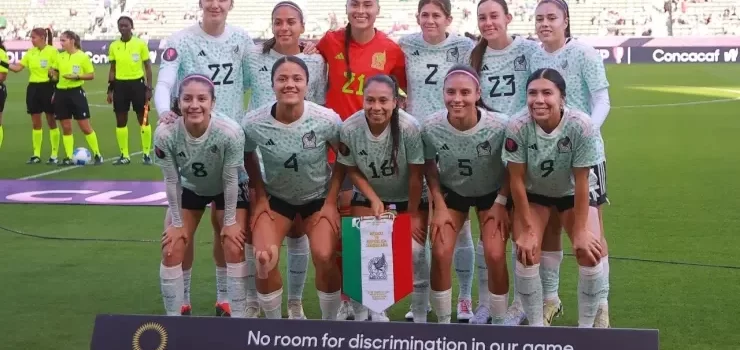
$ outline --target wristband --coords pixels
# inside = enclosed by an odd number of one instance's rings
[[[499,194],[496,198],[494,202],[500,204],[504,206],[506,206],[508,202],[508,198],[504,196]]]

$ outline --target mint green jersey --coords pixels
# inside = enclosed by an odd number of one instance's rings
[[[407,111],[412,115],[422,120],[427,116],[437,111],[445,108],[443,97],[443,85],[445,76],[450,68],[457,64],[469,64],[470,53],[475,45],[473,41],[465,37],[450,33],[446,39],[439,44],[433,45],[426,42],[423,38],[422,33],[415,33],[404,36],[399,39],[398,43],[404,53],[406,65],[406,73],[408,81],[407,102]]]
[[[399,140],[397,158],[398,168],[394,167],[391,159],[392,147],[391,126],[389,125],[379,136],[375,136],[371,133],[366,119],[364,110],[360,110],[345,120],[340,133],[340,152],[337,159],[341,164],[352,167],[357,167],[365,176],[378,197],[385,202],[403,202],[409,200],[409,164],[423,165],[425,161],[423,145],[420,126],[416,119],[402,110],[399,110]]]
[[[548,134],[538,126],[527,110],[522,111],[513,116],[508,124],[504,146],[503,158],[505,162],[521,163],[526,164],[526,192],[555,198],[575,195],[575,186],[573,174],[573,168],[589,168],[604,162],[605,158],[603,141],[598,129],[593,125],[588,115],[574,109],[566,108],[560,123],[553,132]],[[598,189],[596,174],[591,170],[589,177],[590,191]]]
[[[285,55],[280,54],[273,50],[266,54],[262,54],[262,46],[254,46],[252,54],[249,55],[248,66],[249,73],[248,74],[249,79],[247,84],[251,89],[251,94],[248,108],[248,112],[254,110],[264,105],[275,101],[275,95],[272,87],[271,72],[273,66],[276,61]],[[307,90],[306,99],[323,106],[325,100],[327,85],[327,76],[326,64],[321,55],[318,54],[308,55],[301,53],[295,56],[305,61],[308,70],[309,78]]]
[[[507,125],[508,116],[502,114],[479,109],[480,118],[475,127],[465,131],[460,131],[449,123],[447,110],[442,110],[428,117],[422,124],[422,133],[425,149],[425,158],[434,159],[438,155],[438,162],[439,176],[441,185],[464,197],[477,197],[486,195],[498,190],[501,186],[504,178],[505,169],[502,161],[502,147]]]
[[[180,81],[189,74],[202,74],[214,81],[216,104],[214,111],[220,114],[236,120],[243,116],[245,87],[248,72],[246,63],[254,45],[252,38],[241,28],[227,25],[223,34],[218,37],[211,36],[204,32],[200,26],[196,24],[173,34],[166,40],[166,47],[157,77],[159,83],[165,81],[173,88],[170,94],[174,97],[177,93]],[[168,101],[157,102],[157,109],[169,110]]]
[[[592,110],[591,99],[592,93],[610,87],[606,75],[603,59],[597,50],[590,46],[575,39],[570,39],[563,47],[553,53],[549,53],[540,48],[532,57],[532,71],[542,68],[550,68],[558,70],[566,81],[566,104],[570,107],[591,114]]]
[[[253,152],[259,149],[264,166],[264,177],[266,190],[269,194],[294,205],[300,205],[326,196],[331,173],[328,163],[328,150],[331,145],[337,145],[339,141],[339,134],[342,123],[338,114],[331,110],[309,101],[304,101],[304,114],[291,124],[283,124],[274,118],[274,104],[268,104],[247,113],[241,123],[246,136],[244,152]]]
[[[156,163],[162,167],[175,167],[179,172],[183,187],[188,189],[201,196],[215,196],[224,192],[223,181],[223,173],[225,168],[239,167],[242,174],[244,166],[244,149],[245,137],[242,128],[235,122],[227,118],[220,118],[212,117],[205,133],[201,136],[196,138],[191,136],[186,129],[183,118],[178,118],[173,124],[160,124],[156,129],[154,138]]]
[[[481,82],[481,98],[487,106],[499,112],[509,115],[516,113],[526,106],[526,83],[532,71],[531,67],[532,55],[540,49],[538,43],[516,35],[511,44],[502,50],[497,50],[487,47],[483,57],[480,74]]]

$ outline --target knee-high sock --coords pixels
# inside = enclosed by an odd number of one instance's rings
[[[54,159],[58,158],[59,146],[60,139],[61,137],[61,133],[59,128],[49,129],[51,152],[50,158],[54,158]]]
[[[126,158],[130,158],[129,151],[129,143],[128,126],[122,127],[116,127],[116,134],[117,142],[119,147],[120,155]]]
[[[305,234],[298,238],[287,238],[287,252],[288,296],[288,300],[302,300],[303,292],[306,279],[306,273],[308,268],[309,252],[310,248],[308,238]]]
[[[41,158],[41,151],[43,140],[43,130],[41,129],[35,130],[37,129],[32,129],[32,138],[33,156]]]
[[[579,327],[586,328],[592,328],[594,323],[595,317],[601,300],[606,291],[606,280],[602,264],[600,263],[593,267],[579,267],[578,299],[579,319]]]
[[[475,251],[475,262],[477,270],[478,278],[478,291],[479,299],[478,304],[486,306],[489,304],[488,297],[489,293],[488,282],[488,270],[485,258],[483,244],[479,239]]]
[[[472,300],[472,290],[475,249],[473,245],[472,235],[470,225],[470,220],[466,220],[459,233],[455,248],[453,260],[454,262],[454,267],[460,288],[458,299]]]
[[[530,325],[535,326],[544,326],[544,309],[542,289],[542,282],[540,276],[539,263],[529,267],[525,266],[518,261],[515,270],[515,277],[517,280],[517,292]]]
[[[429,302],[429,266],[426,252],[426,248],[414,240],[412,240],[413,281],[413,287],[411,309],[415,323],[425,323],[427,319],[427,310]]]
[[[167,316],[179,316],[181,313],[181,308],[183,304],[184,292],[183,281],[182,264],[170,267],[160,264],[160,277],[161,291],[165,309]]]
[[[241,262],[239,263],[227,263],[227,291],[231,312],[231,317],[236,318],[244,318],[247,305],[246,304],[246,278],[248,273],[247,264],[246,262]]]
[[[563,251],[541,251],[541,257],[540,274],[542,279],[543,289],[543,296],[545,300],[559,300],[558,290],[559,288],[559,276],[560,266],[563,260]]]

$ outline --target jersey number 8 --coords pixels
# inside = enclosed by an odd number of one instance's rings
[[[195,177],[206,177],[208,174],[203,163],[198,162],[191,164],[191,169]]]
[[[207,66],[212,72],[211,81],[213,81],[214,85],[229,85],[234,84],[234,80],[230,80],[231,75],[233,72],[233,63],[225,63],[221,64],[211,64]],[[222,78],[220,77],[222,68],[225,71]]]

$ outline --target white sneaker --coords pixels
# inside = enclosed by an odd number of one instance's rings
[[[260,316],[260,308],[258,304],[248,304],[245,313],[245,318],[259,318]]]
[[[457,319],[459,323],[468,323],[474,316],[472,305],[472,301],[468,299],[459,299],[457,307]]]
[[[476,309],[474,315],[474,317],[468,322],[471,324],[488,324],[489,322],[490,316],[490,312],[489,308],[484,305],[479,305]]]
[[[337,320],[350,320],[354,319],[354,311],[349,301],[342,301],[339,311],[338,310]]]
[[[379,313],[369,310],[368,309],[370,317],[370,318],[372,322],[390,322],[390,320],[387,316],[385,311]]]
[[[305,320],[306,318],[302,305],[302,301],[300,300],[289,300],[287,310],[288,308],[288,318],[291,319],[298,319]]]
[[[414,318],[413,317],[413,313],[410,306],[410,308],[409,311],[406,313],[404,317],[407,322],[413,322]]]

